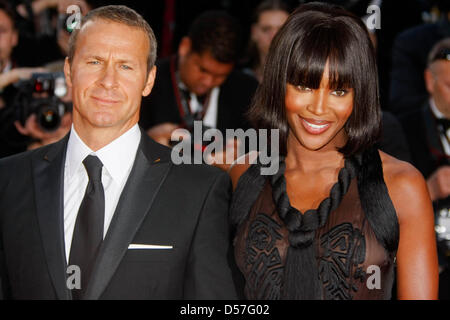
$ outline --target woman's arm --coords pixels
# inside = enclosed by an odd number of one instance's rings
[[[439,279],[436,241],[434,227],[434,215],[432,205],[426,183],[419,171],[409,164],[398,160],[382,153],[385,182],[397,213],[400,231],[400,236],[397,257],[397,299],[438,299],[438,285]]]

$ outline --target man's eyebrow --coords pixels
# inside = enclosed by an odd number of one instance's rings
[[[136,62],[130,59],[122,58],[124,59],[118,59],[117,62],[120,63],[135,64],[136,64]]]
[[[105,59],[103,57],[95,55],[87,55],[85,58],[86,60],[93,59],[101,61],[104,61]]]
[[[98,60],[100,61],[104,61],[107,60],[103,57],[96,55],[87,55],[85,59],[87,60],[92,59]],[[122,63],[135,64],[135,62],[133,60],[125,58],[121,58],[116,60],[116,63]]]
[[[220,77],[226,76],[229,74],[227,73],[218,73],[212,70],[206,68],[200,65],[200,67],[199,65],[201,71],[204,72],[208,73],[215,76]]]

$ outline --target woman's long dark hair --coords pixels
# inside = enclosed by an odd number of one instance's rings
[[[371,146],[379,139],[381,123],[381,113],[379,103],[378,81],[375,51],[366,28],[361,19],[338,6],[315,2],[300,6],[293,12],[274,38],[271,45],[264,70],[263,80],[256,93],[248,114],[249,119],[256,129],[280,129],[280,155],[285,156],[287,152],[287,139],[289,132],[285,109],[285,100],[286,84],[303,85],[312,88],[318,88],[320,84],[327,60],[329,62],[329,83],[332,88],[354,88],[354,104],[352,113],[347,122],[345,128],[348,138],[347,144],[340,150],[345,156],[350,156]]]

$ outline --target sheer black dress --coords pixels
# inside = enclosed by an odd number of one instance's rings
[[[247,299],[294,299],[298,298],[317,299],[390,299],[394,280],[395,257],[398,244],[398,223],[396,213],[388,194],[384,181],[380,157],[378,151],[374,149],[346,161],[345,167],[340,170],[338,180],[331,189],[329,197],[323,200],[316,210],[309,210],[303,213],[290,206],[284,176],[284,162],[280,161],[280,169],[276,176],[260,176],[260,165],[254,164],[241,176],[233,197],[230,216],[236,227],[234,242],[234,251],[236,263],[245,278],[244,294]],[[287,278],[285,274],[286,260],[289,254],[296,255],[301,266],[295,272],[293,277]],[[294,291],[311,291],[309,282],[311,278],[318,283],[316,293],[307,292],[301,296]],[[297,283],[297,289],[286,289],[288,281],[299,281],[306,284]],[[303,266],[302,259],[311,262],[313,270]]]

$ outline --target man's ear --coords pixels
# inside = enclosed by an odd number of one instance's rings
[[[147,80],[144,88],[142,94],[144,97],[148,96],[152,90],[156,76],[157,68],[158,67],[154,66],[153,67],[150,71],[147,77]]]
[[[185,36],[185,37],[182,38],[180,43],[178,47],[178,55],[182,57],[186,56],[187,55],[191,52],[192,44],[192,42],[190,38]]]
[[[424,72],[424,77],[426,88],[429,94],[432,95],[434,91],[434,87],[436,79],[435,78],[430,68],[427,68]]]
[[[13,48],[17,46],[19,38],[19,36],[18,31],[15,30],[13,34],[13,41],[12,39],[13,44],[12,46]]]
[[[64,71],[66,82],[66,84],[70,87],[72,87],[71,76],[71,69],[68,57],[66,57],[65,60],[64,67]]]

